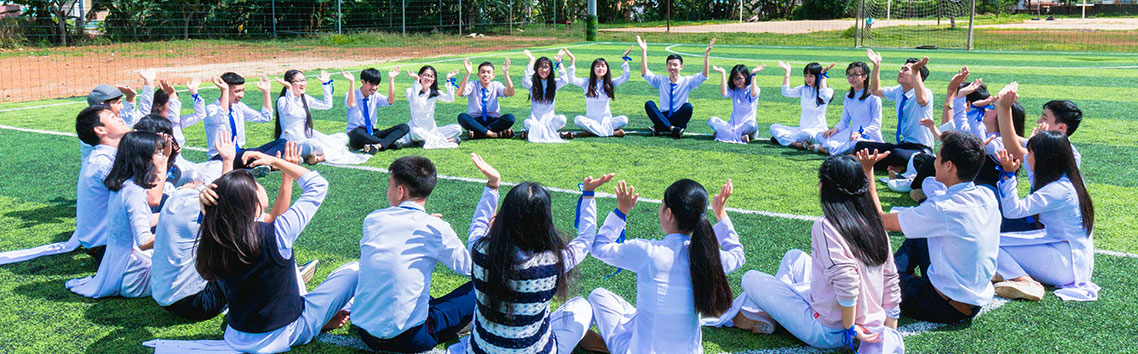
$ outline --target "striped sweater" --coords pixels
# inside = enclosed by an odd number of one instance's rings
[[[500,309],[509,313],[493,310],[489,305],[484,292],[489,285],[485,280],[491,257],[484,253],[484,247],[475,247],[472,253],[474,264],[472,272],[476,295],[478,300],[471,340],[467,353],[557,353],[556,340],[550,328],[550,302],[556,293],[556,286],[559,270],[556,264],[557,259],[554,252],[546,252],[539,255],[530,256],[519,253],[515,256],[518,261],[516,274],[508,282],[512,291],[507,296]]]

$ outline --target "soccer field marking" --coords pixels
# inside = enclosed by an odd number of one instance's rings
[[[35,109],[52,107],[68,105],[83,103],[86,103],[86,101],[71,101],[73,102],[68,102],[49,104],[36,106],[22,107],[12,108],[0,109],[0,113],[6,112]]]
[[[728,207],[726,210],[734,213],[750,215],[758,215],[786,219],[806,221],[816,220],[820,216],[812,216],[775,212]],[[37,129],[23,128],[5,125],[0,125],[0,129],[32,133],[61,136],[77,137],[76,133],[71,133]],[[382,173],[389,173],[387,169],[369,166],[347,165],[324,163],[322,165],[339,168],[350,169]],[[488,180],[482,179],[456,176],[438,175],[438,179],[484,184]],[[1105,255],[1128,258],[1138,258],[1138,254],[1096,249],[1094,253]],[[576,190],[545,186],[551,191],[577,195],[581,192]],[[608,198],[615,199],[615,194],[602,192],[596,192],[595,198]],[[637,201],[659,204],[663,202],[657,199],[642,197]],[[208,152],[205,148],[189,146],[184,146],[183,149],[202,152]],[[519,183],[502,181],[501,185],[514,186]]]
[[[1138,69],[1138,65],[1099,66],[1076,66],[1067,67],[1063,66],[1057,67],[1029,66],[1006,66],[976,65],[969,65],[970,68],[1007,69],[1023,69],[1046,70],[1053,70],[1076,69],[1080,70],[1095,69]],[[681,52],[672,48],[685,45],[690,46],[696,46],[691,44],[673,44],[666,47],[665,51],[675,54],[680,55],[698,57],[702,57],[702,54]],[[709,58],[728,60],[733,60],[757,62],[769,62],[774,59],[764,60],[745,58],[738,58],[709,55]],[[932,68],[957,69],[960,65],[926,65],[926,67]],[[808,62],[787,61],[791,64],[804,64]]]

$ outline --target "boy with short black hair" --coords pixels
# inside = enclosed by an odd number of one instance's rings
[[[495,76],[493,64],[487,61],[478,65],[478,82],[469,82],[472,66],[469,58],[464,60],[465,75],[459,86],[458,96],[464,96],[468,98],[468,112],[458,114],[458,122],[462,127],[470,132],[469,138],[509,138],[513,136],[513,132],[511,128],[515,122],[514,114],[501,114],[499,106],[499,97],[510,97],[514,95],[514,86],[508,72],[510,62],[508,57],[502,67],[506,84],[493,80]]]
[[[716,41],[713,37],[705,51],[703,70],[695,75],[687,76],[680,76],[680,72],[683,68],[683,58],[674,54],[668,56],[666,63],[668,75],[655,75],[647,67],[647,43],[637,35],[637,40],[642,52],[641,65],[642,76],[651,86],[659,91],[659,100],[663,107],[658,107],[656,102],[648,101],[644,104],[646,113],[653,124],[649,129],[653,136],[669,134],[676,139],[681,138],[692,116],[693,108],[688,101],[688,94],[707,80],[709,65],[709,54]]]
[[[437,181],[436,169],[429,159],[419,156],[406,156],[391,162],[387,193],[390,207],[372,212],[365,218],[361,242],[360,272],[369,276],[360,277],[352,310],[352,323],[358,327],[359,335],[372,350],[414,353],[428,350],[443,342],[457,339],[457,333],[472,320],[476,302],[473,284],[468,282],[443,297],[435,298],[430,296],[432,275],[437,263],[441,263],[463,276],[470,276],[473,261],[466,247],[448,223],[425,212],[425,204]]]
[[[215,147],[220,131],[227,131],[232,140],[236,142],[237,155],[234,161],[234,169],[246,168],[242,152],[250,150],[262,152],[272,157],[283,150],[287,139],[280,138],[256,148],[246,148],[245,122],[270,122],[273,117],[273,103],[270,92],[271,84],[267,76],[262,76],[256,86],[264,95],[263,108],[259,111],[254,110],[241,101],[245,92],[245,78],[233,72],[227,72],[218,77],[213,78],[213,83],[222,91],[221,98],[206,107],[205,127],[207,140],[208,154],[211,160],[217,160],[221,159]]]
[[[988,304],[995,295],[991,280],[995,274],[1000,238],[1000,210],[995,194],[991,189],[977,186],[972,182],[982,166],[985,155],[983,142],[971,134],[960,131],[949,131],[942,136],[942,144],[935,161],[936,179],[948,187],[946,193],[930,197],[920,206],[902,209],[899,213],[886,213],[882,211],[874,183],[870,183],[869,192],[874,200],[886,230],[903,232],[906,239],[894,256],[900,277],[902,297],[901,308],[902,314],[916,319],[944,323],[950,323],[972,318],[977,315],[981,307]],[[857,154],[869,179],[874,180],[874,166],[891,153],[862,150]],[[921,271],[921,277],[913,274],[918,267]]]
[[[395,89],[394,78],[398,76],[401,68],[397,66],[388,72],[389,82],[387,95],[380,94],[377,89],[381,82],[382,76],[378,70],[371,68],[363,70],[360,75],[361,83],[359,90],[355,88],[355,79],[348,73],[341,71],[342,75],[349,80],[349,89],[345,101],[347,109],[347,134],[349,138],[349,147],[354,150],[361,150],[366,153],[373,154],[381,151],[401,148],[397,141],[409,133],[410,129],[407,124],[399,124],[387,129],[380,130],[375,126],[378,122],[377,108],[392,105],[395,100]]]
[[[900,85],[883,88],[880,80],[881,55],[870,49],[866,53],[872,65],[869,90],[873,95],[897,102],[896,109],[898,120],[895,143],[864,141],[858,142],[853,151],[869,150],[888,151],[892,152],[875,167],[882,170],[891,167],[904,169],[913,155],[922,152],[931,152],[934,145],[933,133],[921,125],[922,119],[933,119],[933,104],[934,96],[931,90],[924,86],[924,82],[930,74],[926,66],[929,60],[928,56],[921,59],[908,58],[899,71],[896,81]]]

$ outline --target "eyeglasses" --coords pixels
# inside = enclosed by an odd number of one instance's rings
[[[857,73],[852,73],[854,74],[848,73],[846,75],[847,78],[855,78],[865,76],[865,74]]]

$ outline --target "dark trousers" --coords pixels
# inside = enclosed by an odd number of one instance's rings
[[[223,290],[217,282],[209,282],[199,293],[188,296],[174,303],[164,307],[168,311],[180,317],[196,321],[206,320],[216,317],[227,305],[227,300]]]
[[[249,167],[243,162],[243,156],[246,151],[257,151],[270,156],[276,156],[276,154],[281,153],[282,155],[288,141],[282,138],[279,138],[268,143],[258,147],[249,149],[241,149],[237,151],[233,164],[233,169],[244,169]],[[221,159],[220,155],[215,155],[210,158],[210,160],[219,160]]]
[[[349,147],[354,150],[362,149],[365,145],[378,144],[382,147],[381,151],[386,150],[393,146],[395,142],[409,133],[409,126],[406,124],[400,124],[384,130],[373,130],[373,134],[368,134],[366,127],[358,127],[348,132],[349,142]]]
[[[971,315],[966,315],[953,307],[947,299],[940,295],[927,276],[930,263],[927,239],[906,239],[894,256],[895,263],[899,275],[902,300],[900,306],[902,314],[915,319],[940,323],[953,323],[974,317],[980,310],[980,306],[971,306]],[[920,269],[921,276],[914,275],[915,269]]]
[[[457,339],[459,331],[471,322],[476,305],[476,299],[473,282],[468,282],[445,296],[438,298],[432,298],[429,303],[428,317],[425,323],[408,329],[402,333],[390,339],[382,339],[374,337],[362,328],[358,328],[358,334],[371,350],[407,353],[416,353],[429,350],[441,343]]]
[[[515,122],[515,116],[511,114],[504,114],[497,118],[487,116],[487,120],[483,121],[480,116],[474,117],[467,113],[460,113],[457,118],[459,124],[465,129],[474,133],[477,138],[485,137],[487,133],[491,131],[496,132],[501,132],[511,128]]]
[[[882,142],[860,141],[854,147],[853,153],[866,149],[873,150],[880,152],[891,151],[890,155],[880,161],[875,165],[875,169],[880,170],[884,170],[891,166],[895,166],[905,168],[910,158],[915,154],[922,152],[931,152],[931,149],[921,144],[913,143],[894,144]]]
[[[682,129],[686,128],[692,116],[693,108],[690,103],[686,103],[674,112],[662,111],[658,108],[657,104],[653,101],[647,101],[645,104],[645,110],[648,117],[652,122],[657,132],[665,133],[670,131],[671,127],[677,127]]]

